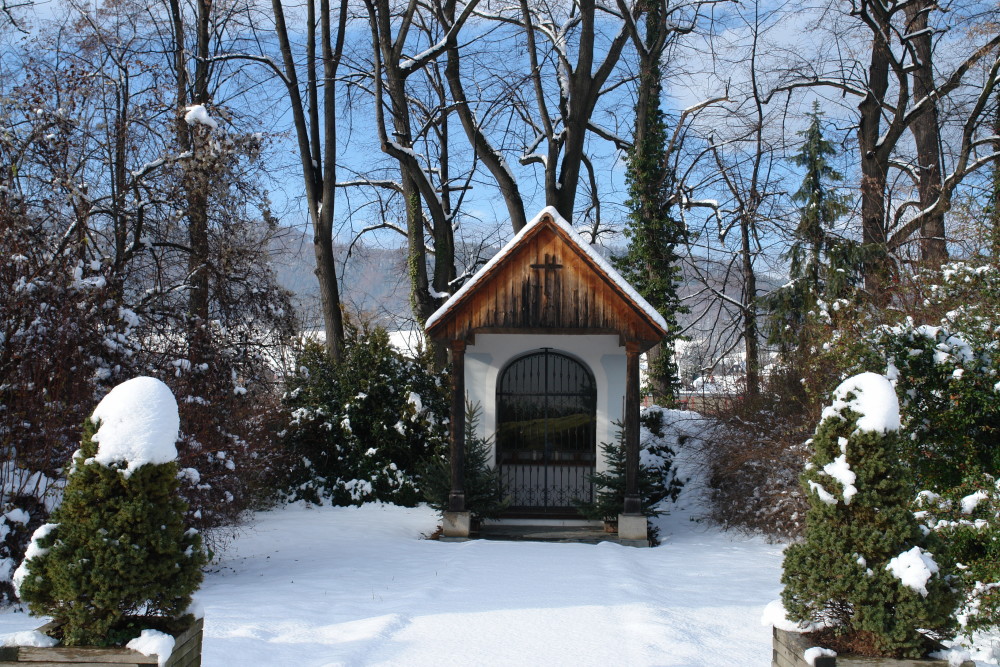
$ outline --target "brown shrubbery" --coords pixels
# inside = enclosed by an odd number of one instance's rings
[[[809,455],[809,450],[805,443],[811,433],[812,424],[788,409],[788,402],[775,394],[754,404],[742,399],[730,404],[727,409],[713,414],[718,422],[713,438],[703,446],[710,505],[709,518],[725,528],[748,532],[759,532],[778,539],[796,536],[801,532],[807,504],[799,488],[798,478]]]

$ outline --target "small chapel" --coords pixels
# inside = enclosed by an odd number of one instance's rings
[[[617,529],[622,543],[642,544],[647,538],[646,518],[642,515],[638,491],[639,458],[640,356],[667,335],[665,319],[552,207],[546,207],[426,321],[426,335],[449,348],[452,363],[451,448],[451,490],[443,527],[445,537],[468,537],[471,524],[464,497],[465,402],[480,410],[479,435],[493,442],[493,461],[499,472],[508,517],[541,521],[580,519],[573,500],[590,501],[596,493],[589,475],[606,467],[599,444],[616,440],[619,423],[624,426],[626,457],[626,494]]]

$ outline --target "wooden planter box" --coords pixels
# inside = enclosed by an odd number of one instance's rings
[[[874,658],[845,655],[834,657],[820,657],[815,660],[815,667],[950,667],[947,659],[923,658],[915,659]],[[812,646],[801,634],[773,628],[773,642],[772,667],[809,667],[802,654]],[[960,667],[975,667],[974,661],[964,661]]]
[[[158,664],[157,656],[147,656],[131,649],[120,647],[59,647],[44,648],[38,647],[0,647],[0,667],[14,665],[32,665],[57,667],[135,667]],[[166,663],[166,667],[200,667],[203,631],[203,619],[197,619],[190,627],[175,638],[175,644],[172,652]],[[43,633],[53,625],[49,624],[38,629]]]

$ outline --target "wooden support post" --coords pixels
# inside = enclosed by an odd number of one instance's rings
[[[452,512],[465,512],[464,477],[465,443],[465,404],[464,359],[466,344],[464,340],[455,340],[451,342],[452,362],[451,376],[452,392],[452,397],[450,421],[451,425],[450,439],[451,455],[451,490],[449,494],[448,510]]]
[[[625,404],[625,463],[626,483],[623,514],[641,514],[641,502],[639,494],[639,431],[640,397],[639,360],[640,350],[638,341],[628,340],[626,344],[626,381]]]

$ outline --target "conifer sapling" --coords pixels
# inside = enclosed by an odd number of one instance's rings
[[[54,511],[50,522],[36,531],[25,559],[14,576],[15,589],[34,615],[50,615],[60,625],[64,645],[122,645],[148,627],[174,632],[192,620],[186,613],[202,578],[201,566],[207,561],[198,532],[184,528],[185,504],[177,494],[176,448],[179,425],[176,401],[167,386],[154,378],[138,377],[116,386],[101,402],[91,417],[84,422],[81,448],[73,455],[62,504]]]
[[[833,404],[825,409],[812,442],[814,454],[801,479],[810,503],[804,542],[792,545],[785,551],[782,600],[789,620],[803,624],[817,623],[833,627],[836,635],[865,644],[872,644],[881,655],[897,657],[920,657],[927,649],[927,640],[949,637],[955,628],[953,615],[958,599],[946,576],[950,565],[931,535],[925,536],[909,507],[914,491],[898,455],[899,405],[892,385],[881,374],[865,373],[845,380],[835,391]]]

